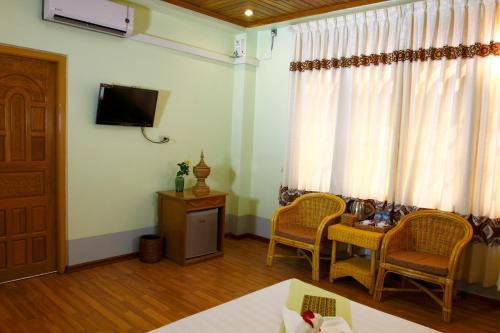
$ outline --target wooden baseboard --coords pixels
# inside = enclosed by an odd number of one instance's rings
[[[226,233],[225,236],[227,238],[238,240],[244,239],[248,238],[257,240],[263,242],[268,243],[269,241],[269,239],[261,236],[249,233],[248,233],[237,235],[230,233]]]
[[[66,269],[66,273],[70,273],[74,272],[88,269],[99,266],[111,264],[118,262],[134,259],[139,258],[139,252],[136,252],[117,256],[98,260],[83,263],[69,266]]]

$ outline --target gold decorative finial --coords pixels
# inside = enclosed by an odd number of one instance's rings
[[[207,166],[204,160],[204,153],[202,149],[199,162],[193,169],[193,173],[197,179],[197,182],[191,191],[197,196],[206,195],[210,193],[210,188],[206,185],[205,180],[210,173],[210,167]]]

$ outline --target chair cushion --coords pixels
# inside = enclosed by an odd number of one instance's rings
[[[315,228],[310,228],[302,226],[296,225],[283,225],[276,228],[275,234],[282,237],[294,240],[312,244],[315,242],[317,229]]]
[[[423,252],[413,251],[402,251],[388,254],[386,261],[393,264],[404,267],[420,271],[431,274],[442,276],[447,276],[448,271],[449,258],[445,256],[436,255]]]

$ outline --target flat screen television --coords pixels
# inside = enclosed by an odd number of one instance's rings
[[[137,88],[106,84],[100,84],[99,97],[96,119],[96,124],[131,126],[152,127],[153,125],[158,95],[158,91]]]

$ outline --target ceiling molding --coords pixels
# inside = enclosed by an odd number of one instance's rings
[[[249,28],[311,16],[354,7],[363,6],[386,1],[388,0],[327,0],[315,1],[271,0],[255,1],[227,0],[223,1],[219,0],[195,1],[197,0],[162,0],[162,1],[190,10],[247,28]],[[255,13],[253,17],[245,17],[243,13],[246,8],[252,9]]]

